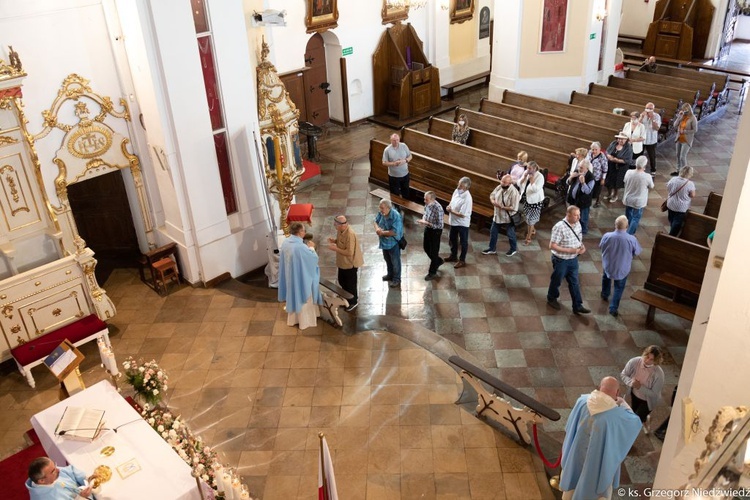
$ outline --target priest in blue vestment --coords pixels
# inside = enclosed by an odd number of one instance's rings
[[[31,462],[27,479],[25,484],[29,492],[30,500],[71,500],[81,498],[90,498],[92,487],[86,484],[87,480],[84,472],[72,465],[58,468],[52,460],[46,457],[39,457]]]
[[[315,325],[320,314],[318,305],[323,303],[319,287],[320,272],[318,264],[318,254],[302,240],[306,232],[304,225],[298,222],[293,222],[290,226],[291,235],[281,245],[280,254],[278,300],[286,303],[286,310],[288,314],[287,326],[293,326],[298,324],[301,330]]]
[[[610,499],[614,488],[619,487],[620,469],[622,463],[639,434],[641,427],[640,419],[619,395],[619,381],[613,377],[605,377],[600,384],[599,389],[580,397],[571,412],[566,427],[566,432],[562,452],[560,487],[563,491],[563,500],[589,500]]]

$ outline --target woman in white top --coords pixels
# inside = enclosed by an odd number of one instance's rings
[[[645,126],[640,122],[640,116],[638,112],[632,112],[630,115],[632,120],[624,125],[622,133],[627,136],[632,147],[633,153],[633,161],[643,154],[643,144],[646,134]]]
[[[521,193],[521,201],[524,205],[524,213],[528,228],[525,240],[523,245],[529,245],[535,233],[535,224],[539,222],[544,200],[544,177],[539,171],[539,166],[535,161],[529,162],[526,170],[518,183]]]

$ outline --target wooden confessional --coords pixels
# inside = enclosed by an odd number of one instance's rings
[[[705,57],[705,53],[713,16],[715,9],[709,0],[663,0],[657,4],[654,14],[654,20],[649,26],[643,49],[644,54],[689,61],[695,58],[701,59]]]
[[[398,23],[384,31],[373,57],[374,89],[374,115],[389,113],[398,116],[399,120],[404,120],[440,107],[440,93],[439,70],[429,63],[422,49],[422,43],[411,24],[405,25]]]

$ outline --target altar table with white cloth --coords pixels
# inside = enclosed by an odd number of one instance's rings
[[[125,400],[108,381],[102,381],[38,413],[30,419],[48,456],[60,466],[67,464],[75,465],[89,476],[98,465],[108,465],[112,472],[112,479],[102,485],[96,496],[97,500],[107,500],[145,498],[174,499],[201,499],[195,479],[191,475],[191,469],[163,439]],[[67,406],[104,410],[105,429],[114,429],[120,427],[117,431],[103,430],[93,442],[78,441],[53,434]],[[123,479],[117,467],[134,459],[140,469]],[[116,450],[109,456],[104,456],[99,452],[109,445]]]

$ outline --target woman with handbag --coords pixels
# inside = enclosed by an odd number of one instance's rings
[[[536,232],[534,226],[539,222],[544,200],[544,177],[539,171],[539,166],[534,160],[529,163],[526,171],[521,178],[518,183],[521,193],[521,201],[524,205],[523,212],[526,220],[527,228],[527,232],[524,245],[529,245]]]
[[[668,220],[670,224],[669,236],[678,236],[684,224],[685,215],[691,204],[691,199],[695,197],[695,184],[690,180],[694,174],[694,169],[689,166],[683,166],[679,172],[679,176],[672,179],[667,183],[667,192],[668,196],[665,203],[668,213]]]
[[[494,208],[494,215],[490,235],[489,248],[481,252],[484,255],[497,255],[496,247],[498,236],[500,226],[505,226],[510,245],[510,249],[504,254],[509,257],[517,254],[517,249],[516,228],[522,221],[519,210],[520,194],[517,189],[510,189],[513,184],[512,177],[509,173],[502,177],[501,182],[490,195],[490,200]]]

